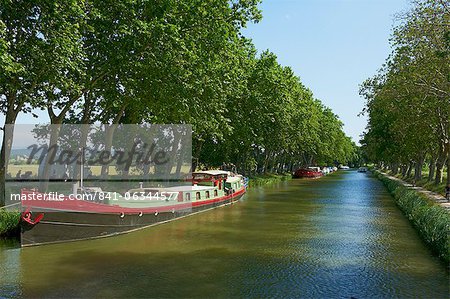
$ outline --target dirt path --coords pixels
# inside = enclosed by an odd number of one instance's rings
[[[443,207],[449,212],[450,212],[450,202],[447,201],[444,196],[435,192],[430,191],[425,189],[421,187],[415,186],[400,179],[382,172],[379,172],[382,174],[387,177],[391,179],[399,182],[406,187],[410,189],[416,190],[418,192],[423,194]]]

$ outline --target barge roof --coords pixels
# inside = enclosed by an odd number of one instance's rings
[[[229,175],[229,173],[228,171],[218,170],[209,170],[205,171],[199,171],[191,173],[194,175],[196,174],[200,174],[217,175]]]

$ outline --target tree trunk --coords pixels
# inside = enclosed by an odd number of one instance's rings
[[[105,143],[104,152],[108,153],[110,154],[108,158],[108,160],[111,156],[112,144],[113,137],[115,131],[118,126],[119,125],[115,123],[110,125],[105,125]],[[107,177],[109,173],[109,164],[105,164],[107,165],[102,165],[101,170],[101,175],[102,179],[107,179]]]
[[[392,168],[391,170],[393,175],[396,175],[398,172],[398,164],[393,163],[391,168]]]
[[[0,207],[4,206],[6,202],[6,193],[5,195],[6,190],[5,186],[6,182],[6,172],[7,172],[10,153],[11,152],[12,138],[14,126],[9,124],[4,126],[3,134],[3,138],[1,150],[0,155]],[[13,175],[15,174],[10,174]]]
[[[171,176],[172,171],[176,161],[177,161],[176,157],[177,155],[178,149],[181,139],[181,134],[174,129],[173,131],[174,135],[174,139],[172,145],[172,149],[170,153],[170,158],[166,166],[166,177],[168,180]]]
[[[446,182],[447,186],[449,186],[450,188],[450,156],[448,157],[447,158],[447,178]]]
[[[402,177],[405,177],[408,169],[407,165],[402,165],[401,168],[402,170],[401,171]]]
[[[436,157],[434,155],[430,158],[429,167],[429,172],[427,181],[429,182],[433,180],[435,173],[435,169]]]
[[[410,162],[408,165],[407,170],[406,177],[409,178],[411,177],[412,170],[414,167],[415,162],[414,164],[414,162]]]
[[[269,163],[270,153],[268,152],[266,152],[264,160],[263,169],[263,174],[266,174],[268,169]]]
[[[120,110],[116,115],[112,121],[111,125],[105,125],[105,151],[107,151],[111,152],[112,144],[112,138],[117,127],[122,118],[128,103],[127,101],[124,101]],[[107,165],[102,165],[101,172],[101,178],[106,179],[108,175],[109,171],[109,164]]]
[[[61,128],[62,119],[57,118],[51,120],[50,131],[50,137],[47,154],[44,161],[44,168],[41,177],[39,178],[40,184],[39,190],[44,193],[47,192],[48,187],[49,183],[51,167],[50,160],[55,158],[57,154],[57,144]]]
[[[440,184],[442,181],[443,172],[442,174],[443,167],[443,163],[437,163],[436,166],[435,178],[434,183],[436,185]]]
[[[421,156],[415,166],[415,170],[414,177],[415,181],[418,181],[422,179],[422,171],[424,160],[424,156]]]
[[[194,154],[193,152],[194,156],[192,158],[192,163],[191,168],[192,166],[191,172],[195,172],[197,167],[198,167],[199,162],[199,158],[204,142],[200,142],[200,140],[197,145]]]
[[[443,169],[443,168],[448,157],[448,147],[444,147],[439,154],[436,163],[436,172],[435,179],[434,183],[437,185],[441,183],[442,183]]]
[[[181,135],[182,148],[177,160],[176,170],[176,174],[179,179],[181,176],[182,171],[182,167],[186,159],[185,155],[187,154],[184,151],[184,147],[188,142],[192,142],[192,136],[189,141],[187,137],[191,135],[190,134],[186,134],[186,132],[182,132]],[[152,135],[153,133],[149,134]]]
[[[16,121],[17,117],[23,106],[19,103],[18,107],[14,107],[15,101],[15,97],[7,99],[8,105],[7,112],[5,118],[5,125],[3,128],[3,137],[2,144],[0,152],[0,207],[4,206],[6,201],[5,194],[6,188],[5,190],[6,177],[11,149],[13,139],[14,125]]]
[[[87,144],[87,139],[89,134],[90,128],[92,105],[93,107],[93,102],[91,98],[91,94],[88,92],[84,94],[85,101],[83,109],[83,115],[81,121],[81,133],[80,148],[85,148]],[[77,181],[81,179],[80,175],[81,171],[81,166],[76,164],[77,165],[74,165],[73,175],[72,180]]]

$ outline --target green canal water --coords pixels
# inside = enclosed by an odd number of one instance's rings
[[[380,182],[366,174],[349,171],[337,173],[317,180],[295,180],[270,187],[253,189],[238,203],[123,236],[96,240],[23,249],[14,248],[14,244],[0,243],[0,297],[189,297],[258,298],[275,297],[340,298],[405,297],[449,298],[449,274],[446,268],[425,246],[409,223],[394,204],[393,200]]]

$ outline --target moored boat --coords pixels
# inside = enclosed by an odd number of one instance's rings
[[[293,174],[293,178],[317,178],[323,176],[323,173],[319,170],[321,169],[315,169],[311,167],[309,168],[301,168],[296,170]]]
[[[192,186],[154,187],[146,188],[142,186],[129,190],[123,194],[115,192],[104,192],[99,188],[83,188],[79,194],[61,195],[57,196],[51,193],[44,194],[33,190],[21,190],[22,209],[27,211],[22,214],[22,246],[29,246],[90,239],[115,235],[141,229],[153,225],[169,221],[202,211],[232,203],[238,200],[246,191],[245,179],[239,175],[224,171],[213,170],[192,173]]]

